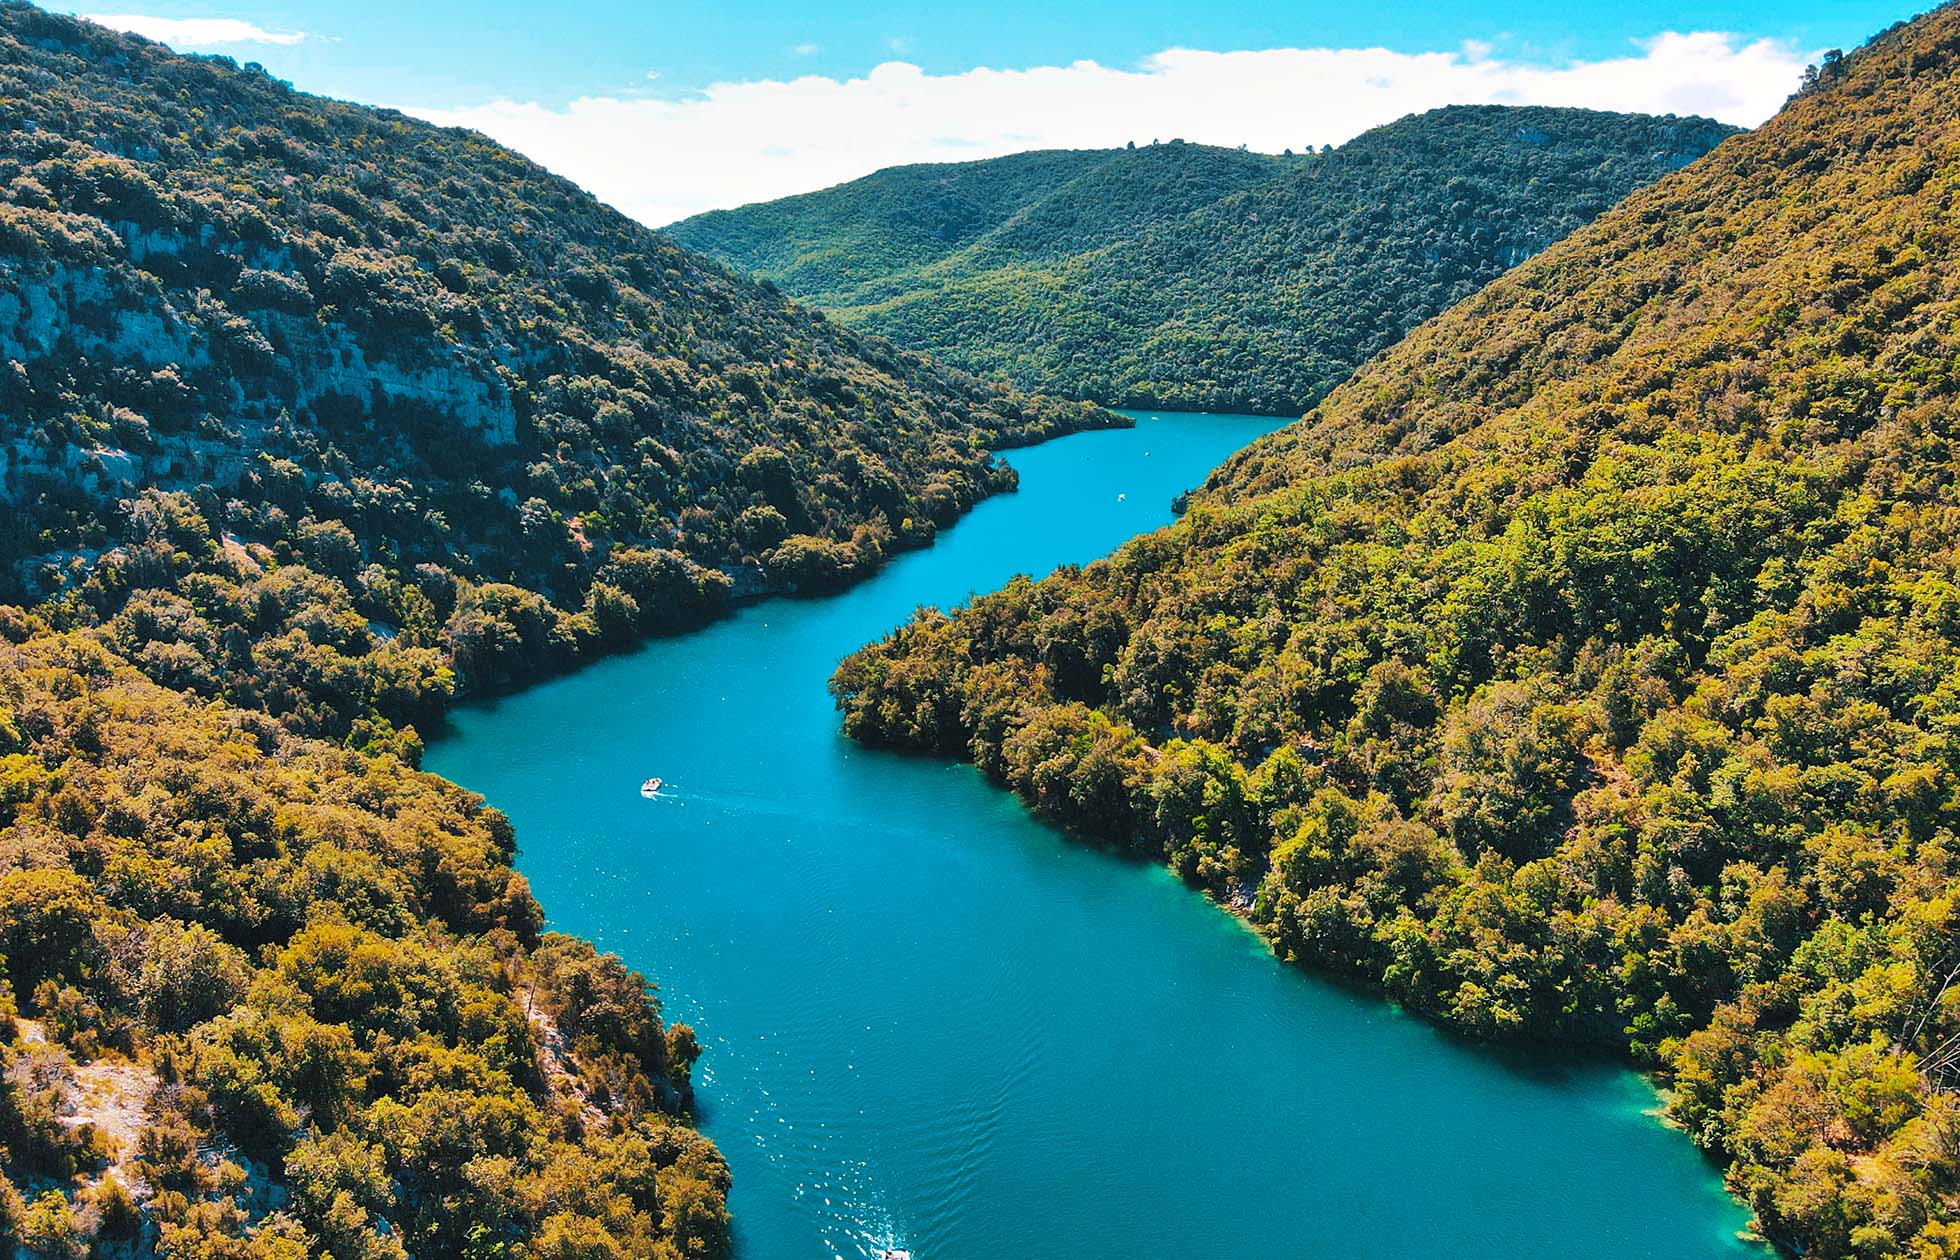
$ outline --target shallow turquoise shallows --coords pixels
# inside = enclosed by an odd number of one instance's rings
[[[1431,1260],[1758,1256],[1736,1238],[1746,1219],[1684,1137],[1654,1120],[1655,1094],[1623,1068],[1476,1050],[1380,1002],[1277,965],[1252,934],[1164,872],[1070,844],[971,769],[860,749],[843,740],[824,685],[838,658],[930,602],[946,606],[1015,575],[1091,559],[1168,518],[1172,497],[1274,422],[1237,416],[1143,415],[1135,431],[1081,435],[1013,454],[1022,490],[984,504],[929,550],[902,558],[871,582],[835,599],[765,602],[698,634],[665,641],[494,704],[463,709],[427,767],[486,794],[516,821],[525,871],[555,928],[596,938],[658,982],[668,1014],[700,1030],[702,1119],[735,1171],[734,1211],[742,1260],[854,1260],[885,1246],[909,1247],[919,1260],[1122,1260],[1205,1257]],[[668,783],[659,799],[642,799],[640,781],[656,774]]]

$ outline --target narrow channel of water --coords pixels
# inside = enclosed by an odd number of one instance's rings
[[[872,581],[834,599],[760,603],[727,621],[491,704],[467,707],[429,751],[426,767],[486,794],[517,823],[521,864],[556,928],[593,937],[657,980],[668,1012],[701,1031],[703,1125],[730,1159],[742,1260],[848,1260],[897,1244],[924,1260],[1124,1260],[1199,1256],[1371,1260],[1762,1257],[1736,1238],[1747,1218],[1685,1139],[1648,1115],[1657,1100],[1638,1076],[1617,1067],[1500,1056],[1462,1044],[1380,1002],[1279,966],[1251,934],[1162,871],[1071,845],[969,769],[863,750],[841,739],[824,685],[837,659],[926,603],[949,604],[1013,575],[1091,559],[1169,518],[1170,499],[1275,421],[1236,416],[1144,415],[1134,431],[1080,435],[1014,454],[1022,492],[985,503],[930,550],[903,557]],[[669,781],[660,800],[637,794],[646,775]]]

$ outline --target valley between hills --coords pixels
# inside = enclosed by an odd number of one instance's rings
[[[372,1260],[908,1253],[932,1260],[1145,1229],[1120,1250],[1292,1247],[1345,1176],[1485,1197],[1508,1255],[1611,1248],[1644,1233],[1653,1255],[1748,1253],[1732,1215],[1792,1255],[1918,1260],[1960,1255],[1960,690],[1954,427],[1960,141],[1960,9],[1949,4],[1822,62],[1762,126],[1571,108],[1475,105],[1421,112],[1322,150],[1268,154],[1177,141],[892,168],[834,188],[649,229],[488,137],[299,91],[263,70],[0,1],[0,1249],[26,1256]],[[1405,1188],[1325,1240],[1348,1254],[1434,1254],[1470,1244],[1460,1214]],[[1249,1083],[1208,1108],[1267,1157],[1271,1213],[1217,1212],[1251,1177],[1178,1101],[1210,1074]],[[1451,1083],[1388,1127],[1295,1088],[1322,1070],[1351,1103],[1420,1065]],[[1650,1079],[1678,1136],[1587,1109],[1630,1088]],[[1222,915],[1235,912],[1279,963],[1354,987],[1335,991],[1207,936]],[[1606,1149],[1641,1151],[1582,1185],[1557,1181]],[[1350,1152],[1295,1168],[1322,1123]],[[1128,1157],[1134,1200],[1090,1173]],[[1174,975],[1197,997],[1158,1009],[1149,994]],[[1502,1155],[1469,1148],[1470,1131],[1516,1133]]]

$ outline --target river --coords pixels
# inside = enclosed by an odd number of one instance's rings
[[[925,1260],[1224,1257],[1374,1260],[1763,1257],[1736,1237],[1747,1218],[1685,1138],[1654,1119],[1655,1093],[1622,1066],[1467,1046],[1379,1000],[1278,965],[1249,931],[1161,870],[1070,844],[969,768],[861,749],[842,739],[824,685],[837,659],[928,603],[948,605],[1015,575],[1091,559],[1167,519],[1173,496],[1276,422],[1252,417],[1144,414],[1135,430],[1078,435],[1012,454],[1023,488],[982,505],[929,550],[901,557],[873,580],[835,598],[760,602],[723,622],[497,701],[461,708],[425,766],[486,795],[516,822],[524,870],[555,928],[596,939],[658,982],[667,1013],[700,1031],[702,1126],[729,1158],[742,1260],[853,1260],[894,1244]],[[656,773],[669,783],[661,799],[642,799],[638,783]]]

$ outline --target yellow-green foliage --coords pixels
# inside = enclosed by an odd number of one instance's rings
[[[1749,1200],[1767,1232],[1818,1256],[1960,1255],[1960,1121],[1944,1044],[1960,1030],[1960,794],[1960,453],[1953,366],[1960,343],[1960,9],[1949,7],[1874,40],[1768,123],[1622,205],[1380,356],[1298,425],[1252,447],[1213,476],[1181,522],[1084,569],[980,598],[950,618],[931,613],[844,663],[833,685],[855,736],[970,755],[1050,815],[1164,856],[1184,877],[1242,905],[1285,958],[1369,976],[1406,1003],[1477,1036],[1557,1036],[1624,1046],[1672,1084],[1671,1110]]]
[[[58,1255],[91,1229],[106,1243],[135,1232],[134,1211],[155,1227],[158,1254],[173,1257],[718,1256],[726,1249],[726,1168],[716,1150],[687,1126],[694,1038],[685,1026],[664,1027],[645,979],[581,941],[540,934],[541,913],[511,863],[510,826],[479,798],[382,753],[367,756],[294,736],[267,717],[159,688],[87,635],[37,633],[17,614],[0,646],[0,686],[18,784],[0,810],[0,976],[27,1016],[78,1060],[124,1055],[155,1077],[136,1150],[120,1152],[148,1189],[140,1205],[99,1172],[110,1153],[87,1130],[64,1125],[60,1082],[9,1069],[0,1078],[0,1159],[10,1182],[45,1187],[32,1198],[0,1196],[0,1234]],[[0,1068],[25,1050],[0,1041]]]

